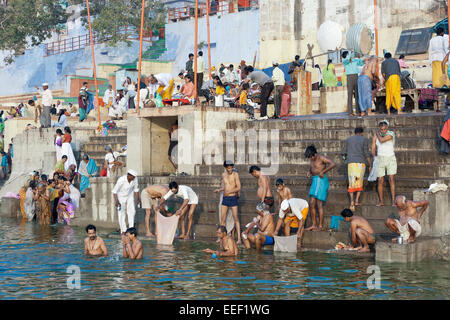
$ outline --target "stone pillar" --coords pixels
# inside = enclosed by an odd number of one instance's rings
[[[421,236],[441,237],[445,234],[450,232],[450,193],[449,191],[440,191],[436,193],[427,192],[424,190],[415,190],[413,193],[413,197],[414,201],[420,201],[427,200],[430,202],[428,208],[421,217],[420,221],[422,228],[422,232]]]
[[[139,176],[150,175],[151,173],[150,155],[151,149],[151,122],[150,118],[138,118],[133,115],[127,118],[127,144],[128,148],[127,153],[127,168],[130,169],[136,170]]]
[[[311,73],[306,71],[301,70],[298,74],[298,95],[297,104],[295,112],[296,115],[308,115],[313,114],[312,109],[312,90],[311,77]]]

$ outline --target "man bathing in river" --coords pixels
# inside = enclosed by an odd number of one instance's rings
[[[167,185],[150,185],[145,189],[141,192],[141,196],[142,208],[146,210],[145,222],[146,230],[146,237],[155,237],[150,231],[150,222],[151,210],[153,209],[154,213],[155,229],[155,234],[157,234],[157,214],[159,211],[159,205],[160,199],[170,191]]]
[[[266,175],[262,173],[260,168],[257,166],[251,166],[249,170],[249,173],[254,177],[258,179],[258,188],[257,195],[260,200],[265,204],[272,208],[274,204],[274,198],[271,191],[270,184],[270,178]]]
[[[85,255],[98,256],[107,256],[108,252],[104,241],[102,238],[97,236],[96,231],[96,227],[93,225],[87,225],[86,230],[88,237],[86,237],[84,241],[85,249]]]
[[[309,205],[307,201],[299,198],[291,198],[282,202],[279,213],[279,218],[275,230],[274,234],[277,235],[284,221],[284,235],[289,236],[293,233],[297,233],[298,236],[297,245],[300,248],[303,235],[304,227],[306,219],[309,209]]]
[[[136,259],[142,259],[143,253],[143,247],[141,241],[137,239],[137,232],[135,228],[128,228],[125,234],[126,235],[122,235],[123,249],[123,257],[125,258]]]
[[[400,216],[400,220],[388,218],[386,221],[386,225],[389,229],[395,233],[400,235],[403,239],[403,241],[410,243],[414,242],[416,237],[418,237],[421,233],[421,226],[419,220],[422,216],[425,211],[428,207],[430,201],[414,201],[406,200],[405,196],[400,195],[395,198],[395,204],[398,210]],[[416,211],[419,207],[421,208],[420,212]],[[397,238],[392,241],[397,241]]]
[[[174,181],[169,184],[169,192],[161,199],[160,203],[159,208],[161,212],[166,213],[165,203],[170,197],[174,196],[180,198],[184,200],[182,205],[178,211],[174,214],[181,217],[179,221],[181,225],[182,233],[178,238],[188,240],[190,236],[193,220],[193,216],[196,208],[198,204],[198,197],[196,193],[189,186],[181,185],[180,186]],[[188,219],[188,229],[186,234],[185,230],[185,219],[186,213],[189,208]]]
[[[256,208],[258,215],[248,227],[242,234],[243,242],[247,249],[251,249],[251,244],[255,245],[257,250],[261,249],[265,245],[274,245],[274,234],[275,226],[272,214],[268,211],[268,206],[261,203],[259,203]],[[249,233],[256,225],[258,228],[258,232],[255,234]]]
[[[340,213],[346,222],[350,222],[350,226],[352,242],[352,248],[356,248],[360,252],[370,252],[369,244],[374,244],[376,239],[375,233],[373,229],[367,220],[362,217],[353,215],[353,212],[349,209],[345,209]],[[360,245],[357,247],[358,242]]]
[[[237,256],[238,254],[238,249],[236,243],[232,238],[227,235],[227,231],[225,226],[219,226],[217,229],[217,235],[220,240],[220,250],[218,251],[212,250],[208,248],[202,251],[209,254],[214,254],[218,257],[224,257]]]
[[[286,186],[285,185],[283,179],[280,178],[276,180],[276,184],[278,200],[278,211],[280,210],[281,204],[284,200],[288,200],[292,198],[293,198],[290,188],[289,188]]]
[[[305,229],[308,231],[320,231],[324,230],[323,225],[324,216],[323,203],[326,202],[329,188],[329,182],[326,173],[336,167],[336,163],[324,156],[318,154],[316,148],[312,145],[307,148],[305,152],[305,157],[310,160],[310,168],[306,175],[309,179],[312,175],[312,185],[309,193],[310,201],[309,206],[311,209],[312,227]],[[319,227],[317,227],[316,216],[316,209],[319,213]]]
[[[241,244],[240,228],[240,224],[238,216],[238,195],[241,189],[241,185],[238,172],[234,172],[234,164],[230,162],[225,161],[224,163],[225,171],[222,175],[223,187],[214,191],[217,193],[224,191],[223,198],[221,209],[221,225],[226,225],[226,220],[228,209],[231,208],[235,224],[235,228],[237,232],[238,238],[237,244]]]

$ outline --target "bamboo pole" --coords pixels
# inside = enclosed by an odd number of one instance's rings
[[[196,0],[195,3],[195,40],[194,67],[194,79],[195,93],[194,98],[195,96],[195,101],[197,101],[198,94],[197,89],[198,80],[197,77],[197,69],[198,49],[198,0]]]
[[[140,44],[139,59],[138,70],[137,91],[137,105],[136,107],[138,111],[138,116],[140,116],[140,85],[141,79],[142,61],[143,41],[144,20],[145,4],[145,0],[142,0],[141,20],[140,37]]]
[[[207,12],[206,13],[207,29],[208,47],[208,54],[209,72],[209,77],[210,79],[212,78],[212,74],[211,55],[211,51],[210,32],[210,23],[209,19],[210,7],[210,2],[207,0],[206,3],[206,8]]]
[[[377,6],[377,0],[374,0],[374,16],[375,34],[375,39],[376,53],[377,59],[379,58],[379,54],[378,35],[378,31]],[[377,76],[379,76],[379,64],[377,61]]]
[[[89,29],[91,46],[92,54],[93,66],[94,80],[96,91],[97,108],[98,114],[99,128],[99,130],[101,126],[100,111],[100,103],[98,93],[98,87],[96,71],[95,55],[93,37],[91,21],[90,14],[89,0],[86,0],[87,9],[89,25]]]

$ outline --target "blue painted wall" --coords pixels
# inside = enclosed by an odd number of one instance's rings
[[[243,59],[249,64],[253,63],[254,56],[259,47],[259,10],[255,9],[249,11],[227,14],[220,16],[214,15],[210,17],[211,43],[215,44],[211,50],[212,60],[212,65],[217,67],[222,63],[233,63],[236,67]],[[167,52],[159,60],[173,61],[173,74],[177,75],[185,66],[189,53],[194,53],[195,45],[195,39],[194,35],[195,25],[194,19],[166,24],[166,44]],[[208,68],[206,16],[199,20],[198,43],[204,42],[206,45],[202,50]],[[258,51],[257,60],[259,55]]]

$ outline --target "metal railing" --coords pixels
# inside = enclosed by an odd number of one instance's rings
[[[91,45],[89,33],[84,35],[82,35],[53,42],[47,43],[45,45],[44,57],[78,50],[83,49]],[[130,40],[139,40],[139,35],[127,28],[124,29],[125,34],[128,34],[127,38]],[[144,41],[148,42],[152,42],[153,33],[151,30],[144,32]],[[103,41],[99,40],[97,34],[93,34],[93,39],[94,45],[97,44],[103,43],[108,41],[108,39],[104,39]],[[165,34],[164,28],[160,28],[157,35],[161,38],[164,38]]]
[[[249,10],[259,8],[259,0],[246,0],[242,1],[224,0],[217,1],[212,1],[209,10],[209,15],[222,14],[227,14]],[[195,6],[187,6],[183,7],[175,8],[168,9],[168,22],[176,22],[181,20],[187,20],[191,18],[195,18]],[[207,13],[207,8],[205,3],[201,3],[203,4],[199,4],[198,11],[198,16],[201,17],[205,16]]]

